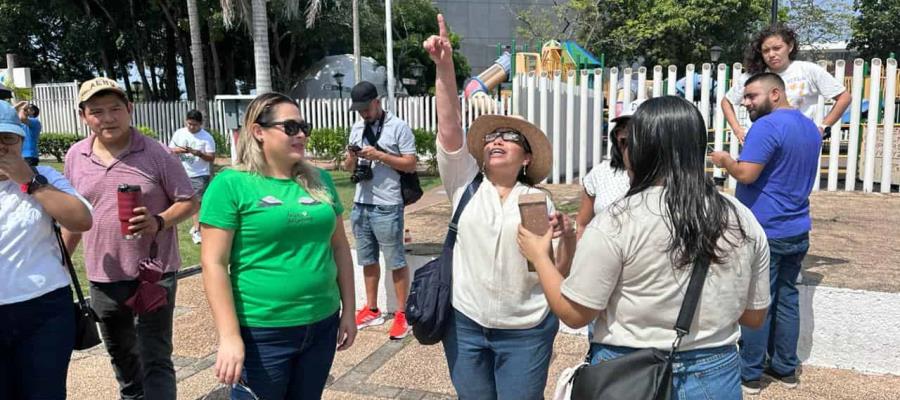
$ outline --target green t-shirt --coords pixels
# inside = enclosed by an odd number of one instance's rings
[[[210,226],[235,231],[230,256],[230,275],[237,317],[241,327],[281,327],[305,325],[317,322],[335,313],[340,308],[340,296],[337,280],[337,269],[331,244],[337,217],[341,215],[343,210],[332,180],[327,172],[320,170],[320,178],[330,193],[333,205],[317,202],[298,184],[292,180],[271,178],[247,172],[227,170],[217,174],[206,191],[200,212],[200,221]]]

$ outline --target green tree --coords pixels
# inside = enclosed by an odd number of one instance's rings
[[[768,19],[769,0],[607,0],[598,2],[587,0],[566,0],[546,12],[533,8],[518,16],[525,26],[524,31],[536,39],[574,39],[580,44],[596,54],[605,53],[608,65],[626,64],[641,62],[645,65],[679,65],[709,61],[709,49],[716,44],[724,49],[720,60],[726,62],[740,61],[749,35],[758,30]],[[548,18],[556,18],[556,22],[548,23]],[[542,35],[559,35],[552,38]]]
[[[900,4],[899,0],[856,0],[854,4],[856,16],[852,23],[853,36],[849,45],[858,49],[861,56],[866,58],[881,57],[888,57],[890,53],[900,53]]]
[[[812,45],[812,59],[818,59],[824,55],[817,50],[817,45],[825,43],[849,39],[851,32],[847,29],[853,18],[849,5],[846,1],[838,0],[789,0],[787,4],[787,15],[786,22],[797,34],[800,45]]]

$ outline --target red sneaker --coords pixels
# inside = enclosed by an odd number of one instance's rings
[[[373,311],[367,307],[362,308],[364,309],[358,310],[356,316],[356,320],[357,328],[360,330],[367,327],[381,325],[385,323],[385,320],[382,313],[378,310]]]
[[[390,339],[393,340],[399,340],[405,338],[411,332],[411,328],[408,324],[406,320],[405,313],[401,311],[397,311],[394,316],[394,321],[389,333]]]

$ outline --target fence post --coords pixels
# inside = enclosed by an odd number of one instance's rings
[[[554,141],[551,131],[549,130],[548,111],[548,94],[549,88],[548,75],[548,71],[541,71],[539,81],[540,94],[539,99],[540,102],[539,109],[540,130],[548,137],[552,144]],[[550,180],[550,176],[544,179],[546,181]]]
[[[578,154],[579,176],[581,178],[585,176],[587,171],[587,158],[588,136],[588,103],[589,99],[588,90],[588,70],[582,69],[580,72],[580,93],[579,91],[580,101],[579,118],[580,122],[579,127],[579,150]]]
[[[608,110],[607,135],[611,134],[612,128],[612,121],[617,115],[617,96],[618,88],[617,90],[618,76],[618,68],[612,67],[610,70],[608,100],[607,104]],[[606,158],[611,158],[611,146],[613,145],[612,141],[607,141],[606,152]]]
[[[638,87],[636,99],[640,102],[644,101],[646,98],[646,78],[647,68],[643,66],[638,68]]]
[[[854,191],[857,175],[857,159],[858,153],[861,103],[863,88],[863,76],[864,60],[857,57],[854,61],[852,84],[851,118],[849,132],[848,155],[845,179],[845,191]]]
[[[710,109],[710,85],[712,65],[708,63],[704,63],[702,66],[701,79],[701,87],[700,112],[703,117],[706,129],[710,127],[710,117],[709,113]]]
[[[865,162],[864,167],[863,192],[872,192],[874,187],[875,154],[876,148],[878,121],[880,106],[880,92],[882,61],[878,57],[871,60],[870,79],[869,104],[867,122],[866,145],[864,151],[864,156]]]
[[[594,70],[593,90],[594,94],[593,101],[593,111],[594,120],[592,124],[592,132],[593,142],[592,151],[593,165],[595,166],[600,163],[602,159],[601,154],[601,145],[604,137],[603,120],[603,108],[604,98],[602,89],[603,83],[603,73],[602,69],[598,68]]]
[[[829,153],[828,172],[827,191],[836,191],[838,186],[839,162],[840,144],[842,140],[842,132],[841,128],[842,122],[842,117],[837,119],[832,128],[832,135],[829,141]],[[844,83],[845,60],[836,60],[834,74],[836,81]]]
[[[561,159],[560,149],[562,137],[561,100],[562,94],[561,73],[560,69],[553,72],[553,183],[560,183],[560,157]]]
[[[694,80],[695,68],[694,64],[688,64],[685,68],[685,82],[684,87],[685,95],[685,99],[693,103],[694,101]]]
[[[662,66],[658,65],[653,67],[652,97],[658,97],[662,96],[663,70]]]
[[[527,75],[527,81],[526,79],[527,86],[526,91],[527,89],[527,110],[526,119],[533,124],[536,122],[535,119],[535,86],[536,76],[534,71],[529,71]]]
[[[574,70],[570,70],[567,74],[566,97],[566,156],[566,177],[565,181],[568,185],[573,183],[574,167],[574,162],[573,158],[574,146],[575,116],[575,88],[576,74]]]
[[[724,116],[721,107],[717,106],[715,108],[713,132],[714,132],[714,144],[716,152],[724,150],[724,128],[723,124]],[[717,72],[716,99],[717,104],[724,96],[726,87],[726,65],[723,63],[717,65],[716,70]],[[713,171],[715,177],[721,177],[722,172],[720,168],[714,167]],[[733,177],[729,177],[729,187],[735,187],[736,183]],[[731,146],[735,145],[732,142]]]
[[[896,81],[897,75],[897,60],[893,58],[886,59],[885,84],[885,106],[883,123],[884,131],[884,136],[882,146],[883,151],[882,156],[881,193],[889,193],[891,189],[892,179],[894,124],[896,91],[897,87]]]
[[[677,89],[676,90],[677,76],[677,66],[673,65],[668,65],[668,70],[667,95],[676,95]]]

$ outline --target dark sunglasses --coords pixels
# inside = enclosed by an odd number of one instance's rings
[[[289,120],[273,122],[258,122],[259,125],[267,128],[271,128],[277,126],[281,126],[281,128],[286,135],[291,137],[295,136],[301,132],[303,132],[304,136],[309,137],[311,132],[309,124],[305,121]]]
[[[515,131],[498,131],[486,134],[484,137],[484,144],[490,143],[494,141],[498,138],[502,138],[503,141],[507,142],[524,143],[524,138],[519,132]]]

